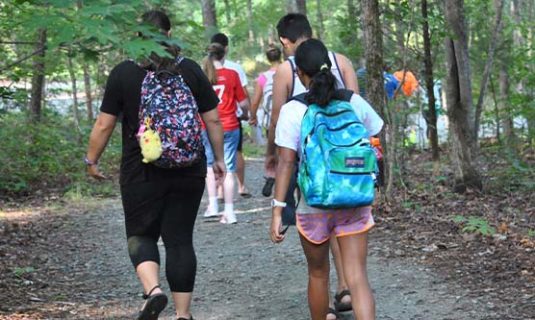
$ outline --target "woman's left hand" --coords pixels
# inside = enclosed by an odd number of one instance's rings
[[[271,222],[270,235],[272,242],[277,243],[279,243],[283,241],[285,237],[280,231],[282,226],[282,216],[281,218],[282,211],[280,207],[274,207],[273,210],[272,218]]]
[[[98,180],[102,180],[106,179],[106,176],[103,175],[98,168],[99,167],[95,164],[91,165],[88,165],[87,170],[88,174],[92,177]]]

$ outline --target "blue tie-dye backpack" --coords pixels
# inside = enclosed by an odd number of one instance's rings
[[[308,206],[323,208],[347,208],[371,205],[374,199],[375,178],[377,170],[377,161],[375,152],[369,141],[369,135],[367,130],[349,102],[351,98],[352,92],[348,90],[338,90],[335,98],[325,108],[314,104],[309,105],[301,124],[301,154],[298,178],[298,183],[303,198]],[[306,104],[304,94],[293,98]]]

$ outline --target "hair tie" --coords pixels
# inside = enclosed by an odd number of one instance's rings
[[[325,63],[320,67],[320,71],[327,70],[329,70],[329,68],[327,64]]]

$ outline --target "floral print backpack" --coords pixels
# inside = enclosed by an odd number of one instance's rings
[[[201,125],[196,102],[191,90],[180,74],[173,74],[167,71],[148,71],[142,83],[141,90],[141,102],[139,110],[139,129],[137,135],[144,157],[143,162],[152,164],[162,168],[180,168],[190,166],[202,160],[204,152],[201,137]],[[182,62],[183,57],[178,57],[176,61],[178,65]]]

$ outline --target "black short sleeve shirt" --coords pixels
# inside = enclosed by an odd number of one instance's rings
[[[146,71],[133,61],[128,60],[121,63],[112,70],[108,78],[100,111],[106,113],[120,117],[122,121],[122,157],[120,175],[120,181],[121,185],[162,179],[179,178],[183,176],[199,176],[204,177],[206,173],[206,161],[202,161],[194,166],[178,169],[162,169],[149,164],[142,163],[142,157],[140,147],[135,135],[138,125],[138,116],[141,97],[141,87]],[[200,114],[209,111],[217,107],[219,100],[207,78],[197,63],[189,59],[184,59],[180,64],[181,75],[192,91],[197,103]]]

